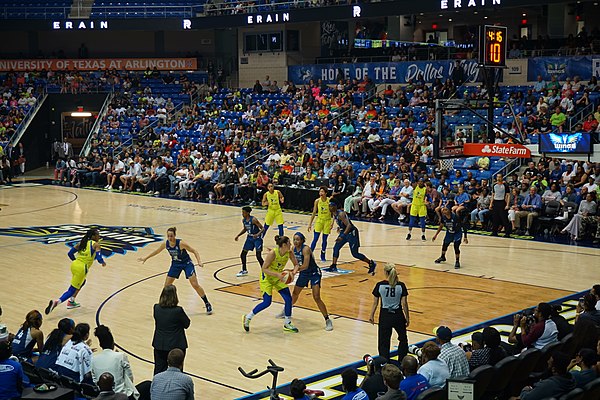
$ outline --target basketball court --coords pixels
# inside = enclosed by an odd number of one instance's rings
[[[234,277],[240,268],[239,256],[243,242],[232,239],[241,230],[241,209],[235,207],[55,186],[25,184],[0,189],[0,254],[3,321],[14,333],[30,309],[43,310],[50,298],[56,298],[67,288],[70,278],[67,241],[76,240],[91,225],[98,225],[103,233],[105,250],[112,252],[105,269],[95,262],[79,298],[82,308],[71,310],[61,306],[45,319],[42,329],[47,336],[61,318],[70,317],[78,322],[101,323],[110,327],[120,348],[129,353],[136,383],[152,377],[152,305],[157,302],[170,261],[165,252],[142,265],[136,259],[151,252],[165,236],[167,227],[176,226],[179,237],[198,249],[205,267],[196,271],[214,307],[214,315],[206,316],[202,301],[183,278],[176,282],[181,303],[193,322],[187,332],[189,346],[184,369],[195,378],[197,396],[209,399],[235,399],[263,390],[271,379],[248,380],[239,375],[238,365],[247,370],[264,368],[269,357],[286,369],[279,378],[280,383],[317,374],[360,360],[365,353],[375,354],[377,347],[377,327],[367,322],[372,301],[371,289],[381,277],[384,262],[396,263],[401,280],[408,285],[411,314],[409,341],[415,343],[429,338],[434,327],[444,324],[456,331],[533,306],[539,302],[560,298],[585,290],[598,281],[598,249],[476,235],[470,235],[469,244],[462,247],[461,270],[454,270],[451,251],[445,265],[432,262],[439,256],[441,238],[432,244],[433,231],[428,230],[426,243],[417,238],[406,242],[407,228],[392,224],[355,222],[361,233],[362,252],[380,265],[376,277],[368,276],[362,262],[354,262],[347,247],[342,250],[339,266],[349,273],[324,275],[322,296],[334,320],[334,331],[324,332],[324,321],[307,290],[294,310],[294,322],[301,332],[297,334],[283,333],[281,320],[273,318],[281,309],[281,300],[276,294],[273,306],[253,319],[250,333],[243,332],[241,319],[258,301],[258,266],[252,253],[248,255],[250,274],[244,278]],[[285,213],[286,236],[300,230],[310,238],[307,231],[308,215]],[[276,228],[267,233],[265,246],[272,247]],[[263,221],[266,211],[256,209],[253,214]],[[327,255],[331,259],[332,237]]]

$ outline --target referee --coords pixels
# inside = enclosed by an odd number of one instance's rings
[[[508,219],[508,213],[510,193],[508,185],[504,182],[502,174],[497,174],[496,183],[492,187],[493,200],[489,208],[490,209],[493,223],[492,228],[492,236],[498,236],[498,230],[501,223],[505,228],[505,237],[510,237],[512,227]]]
[[[398,349],[398,360],[401,361],[408,352],[407,328],[409,325],[409,311],[407,299],[408,292],[405,284],[398,280],[395,264],[387,263],[384,268],[386,279],[377,283],[372,292],[374,300],[369,321],[374,324],[375,313],[381,298],[381,311],[379,315],[378,330],[378,351],[380,355],[390,361],[390,347],[392,332],[392,328],[396,331],[398,335],[399,344]]]

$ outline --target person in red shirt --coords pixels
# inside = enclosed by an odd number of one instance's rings
[[[588,132],[593,132],[597,129],[598,125],[598,121],[596,120],[592,114],[590,114],[584,122],[583,125],[583,131]]]
[[[377,117],[377,112],[372,105],[369,105],[369,108],[366,114],[366,119],[369,120],[375,120]]]

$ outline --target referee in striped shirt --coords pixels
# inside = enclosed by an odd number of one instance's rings
[[[380,355],[390,361],[390,347],[392,330],[397,331],[399,343],[398,350],[398,360],[401,361],[408,352],[407,328],[410,320],[409,315],[409,311],[407,299],[408,291],[405,284],[398,280],[395,264],[387,263],[384,268],[386,279],[377,283],[372,292],[374,300],[369,321],[374,325],[375,313],[381,301],[381,310],[379,315],[378,328],[378,351]]]

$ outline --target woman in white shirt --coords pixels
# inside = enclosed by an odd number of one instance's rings
[[[95,383],[101,375],[106,372],[111,373],[114,378],[114,393],[125,393],[131,399],[139,399],[139,394],[133,383],[133,374],[126,354],[114,351],[114,338],[109,328],[101,324],[95,329],[94,334],[98,338],[100,346],[104,350],[95,354],[92,360],[91,369],[93,380]]]
[[[93,383],[92,378],[91,369],[92,351],[89,346],[89,336],[90,326],[86,323],[81,323],[76,325],[71,339],[63,347],[57,359],[55,368],[60,375],[68,377],[77,382]]]

